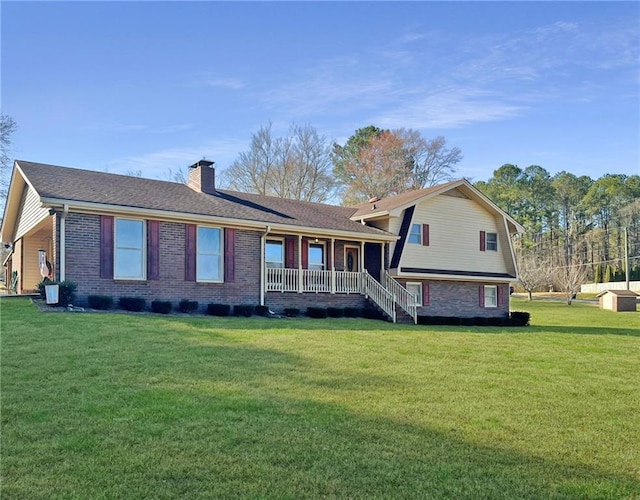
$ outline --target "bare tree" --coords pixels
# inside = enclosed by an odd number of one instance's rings
[[[548,284],[550,280],[550,267],[549,260],[542,257],[538,254],[534,253],[527,253],[519,255],[518,262],[518,275],[520,283],[527,293],[529,300],[532,300],[532,293]]]
[[[424,139],[417,130],[401,128],[392,132],[404,143],[405,153],[408,157],[411,169],[407,189],[420,189],[451,180],[455,171],[455,165],[461,161],[463,157],[460,149],[456,147],[450,149],[446,148],[446,139],[441,136],[431,139]]]
[[[188,165],[183,167],[177,167],[175,171],[169,167],[165,176],[160,180],[166,180],[178,183],[187,184],[189,176],[189,169]]]
[[[12,166],[11,153],[11,146],[12,142],[11,137],[17,128],[16,122],[9,115],[0,114],[0,201],[3,205],[6,198],[10,180]]]
[[[556,285],[564,294],[568,306],[571,305],[572,301],[580,290],[581,285],[584,283],[587,276],[587,266],[583,263],[575,260],[567,266],[557,269],[555,276]]]
[[[333,193],[335,182],[331,175],[330,142],[314,128],[310,126],[291,125],[288,137],[273,137],[271,123],[252,135],[250,150],[241,153],[235,161],[221,175],[221,182],[225,187],[242,192],[249,192],[285,198],[319,202],[326,202]]]

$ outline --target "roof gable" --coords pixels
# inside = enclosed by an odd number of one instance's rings
[[[513,232],[524,232],[524,228],[464,178],[459,180],[408,192],[393,196],[356,205],[354,214],[350,217],[354,220],[364,220],[392,215],[399,216],[402,211],[432,197],[440,195],[447,195],[467,198],[476,201],[487,210],[506,219],[510,225]]]

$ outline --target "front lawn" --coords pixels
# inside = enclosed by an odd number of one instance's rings
[[[78,313],[41,313],[27,299],[4,299],[0,300],[1,357],[1,498],[316,498],[635,498],[640,496],[640,313],[611,313],[589,305],[513,300],[512,309],[532,312],[531,328],[451,327],[400,325],[361,319],[329,320],[201,317]]]

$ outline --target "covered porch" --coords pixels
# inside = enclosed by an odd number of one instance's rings
[[[344,294],[363,293],[363,281],[365,272],[379,281],[386,266],[386,241],[360,241],[327,237],[303,235],[283,235],[270,233],[263,236],[262,253],[262,289],[263,293],[279,292]]]

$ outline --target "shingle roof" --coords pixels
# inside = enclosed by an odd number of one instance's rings
[[[266,223],[375,235],[386,235],[384,231],[349,220],[356,209],[224,190],[220,190],[214,195],[196,192],[185,184],[44,164],[18,160],[18,165],[41,198],[53,200],[66,200],[173,212],[198,215],[213,216]]]
[[[367,202],[354,206],[355,211],[352,217],[356,218],[358,217],[371,215],[373,213],[380,213],[387,212],[411,203],[418,200],[423,197],[437,191],[446,190],[455,184],[460,184],[462,181],[454,181],[421,189],[413,190],[393,196],[383,198],[374,202]],[[375,204],[375,209],[372,208]]]
[[[608,290],[604,290],[597,294],[597,297],[600,297],[608,293],[610,293],[617,296],[624,297],[632,297],[636,298],[640,297],[640,294],[630,290],[624,290],[610,289]]]

